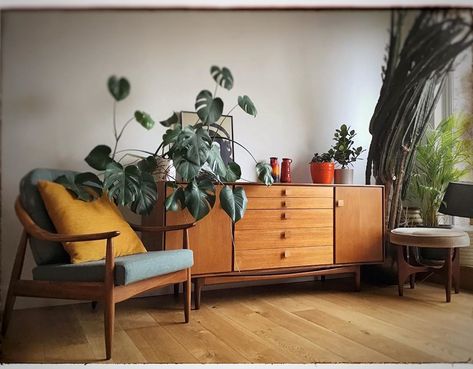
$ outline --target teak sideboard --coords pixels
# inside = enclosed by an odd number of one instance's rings
[[[234,225],[221,207],[217,196],[214,209],[189,232],[190,247],[194,252],[194,265],[192,269],[196,308],[200,308],[201,292],[204,285],[249,281],[311,276],[324,276],[331,274],[354,273],[356,290],[360,290],[360,265],[365,264],[382,263],[384,259],[384,186],[291,184],[275,184],[269,187],[261,184],[238,183],[233,185],[243,186],[249,200],[244,218]],[[157,207],[150,216],[143,217],[143,225],[171,225],[187,223],[193,219],[188,211],[166,212],[162,205]],[[143,239],[150,249],[179,249],[182,244],[182,233],[170,232],[164,238]],[[164,183],[159,183],[159,195],[164,196],[171,189],[166,189]]]

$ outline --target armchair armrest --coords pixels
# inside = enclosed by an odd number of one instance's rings
[[[22,206],[19,198],[16,199],[15,206],[15,210],[18,217],[25,229],[27,233],[35,238],[42,240],[60,242],[76,242],[96,240],[109,239],[118,236],[121,232],[114,231],[90,234],[81,234],[73,235],[53,233],[43,229],[36,224]]]
[[[183,224],[179,225],[163,226],[146,226],[129,223],[129,224],[133,230],[141,232],[153,233],[170,232],[168,231],[185,230],[193,227],[197,224],[194,222],[192,223]]]

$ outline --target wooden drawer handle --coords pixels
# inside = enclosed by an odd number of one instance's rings
[[[281,232],[281,239],[288,239],[290,235],[288,231],[285,231]]]
[[[344,200],[337,200],[337,204],[336,202],[337,207],[343,207],[344,205]]]
[[[289,215],[286,213],[282,213],[281,215],[281,219],[283,220],[287,220],[289,219]]]
[[[282,191],[282,195],[284,196],[288,196],[290,195],[290,191],[287,189],[283,189]]]
[[[287,258],[291,256],[291,254],[289,250],[285,250],[282,254],[282,258]]]
[[[286,201],[282,201],[281,203],[281,207],[286,208],[287,206],[287,202]]]

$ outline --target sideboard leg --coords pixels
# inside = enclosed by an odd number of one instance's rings
[[[361,271],[360,266],[357,266],[355,270],[354,276],[355,278],[355,291],[357,291],[357,292],[361,291]]]
[[[201,278],[196,278],[194,284],[194,300],[195,308],[196,310],[200,309],[201,299],[201,294],[203,283],[203,279]]]
[[[321,275],[320,277],[320,281],[323,282],[325,282],[326,277],[324,276],[326,275]]]

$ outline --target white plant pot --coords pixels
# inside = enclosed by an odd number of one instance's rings
[[[352,184],[353,182],[353,169],[349,168],[343,168],[345,169],[339,168],[341,169],[335,169],[334,178],[334,183],[337,184]]]
[[[157,167],[155,171],[153,173],[153,177],[154,177],[156,181],[174,181],[176,177],[176,170],[171,159],[166,159],[159,156],[156,156]]]

